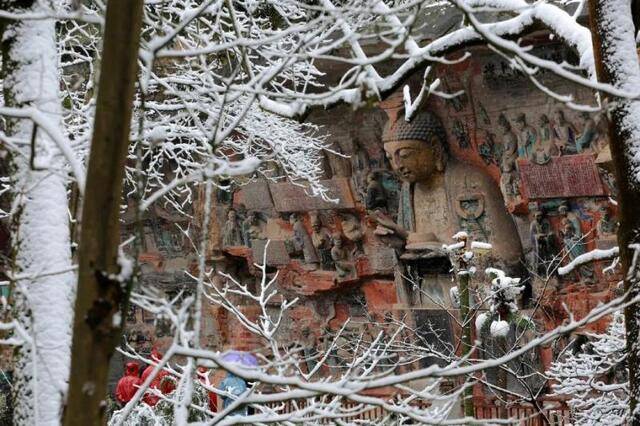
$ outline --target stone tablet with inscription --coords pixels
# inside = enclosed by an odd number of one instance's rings
[[[279,212],[300,212],[318,210],[351,209],[355,208],[355,205],[348,178],[334,178],[334,179],[320,181],[328,190],[327,197],[336,201],[336,202],[326,201],[319,197],[311,197],[305,190],[305,188],[285,182],[281,183],[270,183],[269,185],[276,210]]]
[[[539,165],[523,159],[517,160],[525,196],[530,199],[558,198],[606,195],[592,155],[573,155],[552,158],[550,162],[544,165]]]

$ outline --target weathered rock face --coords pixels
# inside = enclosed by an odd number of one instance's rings
[[[459,230],[466,230],[475,240],[490,242],[494,249],[482,259],[483,264],[501,267],[525,279],[527,287],[521,302],[524,310],[532,300],[540,300],[540,307],[532,312],[541,330],[552,328],[564,320],[563,302],[579,317],[612,294],[617,277],[603,274],[603,265],[579,269],[566,276],[557,276],[557,267],[594,248],[607,248],[615,245],[616,207],[608,200],[615,197],[604,117],[580,114],[555,103],[496,55],[477,47],[469,60],[436,71],[445,91],[453,93],[463,89],[465,93],[447,100],[431,96],[411,123],[405,123],[399,98],[393,96],[379,105],[354,111],[345,107],[314,113],[308,119],[324,127],[333,150],[348,157],[326,152],[325,179],[331,201],[308,197],[300,186],[257,180],[236,188],[232,195],[221,193],[215,196],[208,255],[245,280],[258,279],[253,263],[264,258],[266,240],[271,240],[266,257],[269,273],[278,272],[278,286],[285,295],[301,298],[281,331],[288,338],[321,348],[325,331],[340,327],[346,318],[382,318],[413,310],[416,323],[433,316],[448,337],[458,333],[447,315],[440,315],[443,308],[451,309],[449,264],[440,256],[432,255]],[[188,249],[165,229],[156,231],[143,257],[155,272],[167,274],[193,263],[183,257]],[[203,337],[209,346],[250,349],[255,343],[231,323],[227,315],[212,308]],[[589,101],[591,94],[544,73],[541,81],[559,91],[572,94],[576,102]],[[568,55],[543,39],[535,47],[556,58]],[[416,287],[399,278],[399,267],[415,279]],[[486,283],[479,273],[476,284],[480,291]]]
[[[490,242],[494,250],[482,261],[532,279],[526,298],[539,297],[551,307],[590,286],[606,293],[610,279],[602,276],[601,267],[576,271],[572,276],[558,278],[552,271],[590,248],[610,246],[615,226],[615,207],[607,204],[614,187],[607,169],[608,151],[601,118],[580,115],[555,104],[495,56],[477,49],[472,59],[442,71],[441,79],[447,91],[465,90],[464,94],[449,100],[432,98],[411,123],[405,123],[399,98],[392,97],[375,108],[353,111],[342,108],[312,115],[309,119],[324,126],[334,149],[350,158],[327,154],[325,183],[334,202],[309,198],[300,187],[284,183],[253,182],[237,190],[232,202],[222,208],[260,213],[259,239],[250,243],[252,252],[226,246],[222,251],[246,259],[247,265],[263,256],[264,239],[272,240],[266,263],[278,270],[281,290],[303,296],[305,300],[333,305],[332,313],[350,309],[340,294],[359,294],[369,312],[426,307],[427,299],[401,289],[396,268],[410,263],[422,290],[440,298],[444,306],[451,307],[445,269],[431,271],[419,262],[425,252],[450,242],[451,235],[465,229],[475,240]],[[590,96],[548,76],[543,76],[547,83],[572,92],[578,100]],[[381,216],[407,231],[393,242],[399,233],[392,229],[380,237]],[[549,327],[561,319],[538,318]],[[551,46],[540,46],[554,55],[563,55]]]

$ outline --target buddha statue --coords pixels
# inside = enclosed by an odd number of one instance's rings
[[[464,164],[448,156],[445,130],[439,118],[432,113],[424,111],[416,115],[410,123],[406,121],[400,112],[395,122],[392,115],[383,135],[384,149],[392,167],[402,181],[397,222],[379,212],[375,218],[378,225],[377,234],[388,240],[393,236],[396,240],[394,247],[398,248],[397,239],[402,241],[400,248],[400,259],[404,262],[439,258],[445,256],[441,246],[452,243],[451,236],[464,229],[474,240],[492,243],[493,248],[489,257],[493,266],[513,272],[522,259],[522,246],[514,223],[507,211],[497,183],[487,174],[480,169],[468,164]]]

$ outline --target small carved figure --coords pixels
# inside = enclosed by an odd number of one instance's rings
[[[554,143],[561,154],[575,154],[577,151],[575,142],[576,134],[577,133],[574,125],[566,119],[564,113],[560,108],[554,111],[554,123],[552,127],[553,129]]]
[[[498,124],[502,132],[502,155],[501,164],[508,164],[510,168],[515,165],[518,155],[518,144],[516,136],[513,132],[510,124],[504,114],[500,114],[498,120]]]
[[[262,235],[262,231],[260,225],[260,216],[258,212],[253,211],[249,212],[245,220],[243,221],[242,226],[244,244],[248,247],[251,247],[251,241],[254,240],[263,239]]]
[[[385,209],[387,208],[387,199],[386,194],[381,182],[381,173],[377,171],[371,171],[367,177],[367,185],[365,205],[368,210]]]
[[[600,205],[599,210],[601,217],[596,226],[597,233],[599,238],[615,238],[617,232],[618,226],[617,221],[613,218],[611,214],[610,209],[607,205]]]
[[[538,135],[538,139],[543,142],[548,143],[552,143],[553,135],[553,129],[550,120],[546,114],[540,114],[538,122],[539,126]]]
[[[570,261],[572,261],[581,255],[586,253],[586,245],[583,240],[581,233],[576,232],[575,228],[570,221],[565,221],[562,226],[561,233],[565,250],[566,251]],[[578,276],[588,282],[593,282],[595,281],[593,264],[587,263],[577,267]]]
[[[605,158],[607,156],[606,153],[610,156],[609,150],[607,149],[609,141],[608,138],[608,134],[609,122],[606,113],[602,113],[597,116],[596,123],[596,134],[592,142],[591,146],[594,151],[600,155],[604,154]]]
[[[578,154],[586,150],[590,150],[595,152],[597,149],[591,145],[595,141],[597,134],[597,130],[595,121],[590,117],[589,113],[583,112],[579,115],[579,119],[582,125],[582,130],[581,134],[577,136],[576,141],[576,147]]]
[[[580,237],[582,236],[582,233],[579,219],[572,213],[569,212],[569,207],[566,202],[562,202],[558,208],[558,213],[560,217],[561,229],[568,223],[573,227],[574,233]]]
[[[537,138],[530,151],[529,158],[532,162],[541,165],[547,164],[553,156],[557,155],[558,151],[552,140],[552,132],[551,125],[548,118],[545,114],[542,114],[539,119],[540,130],[537,134]]]
[[[295,213],[292,213],[289,219],[291,224],[293,225],[293,234],[294,232],[293,243],[294,249],[296,254],[302,253],[305,263],[311,264],[318,263],[318,257],[311,239],[299,214]]]
[[[322,224],[320,219],[317,215],[313,215],[311,222],[311,225],[313,230],[312,237],[313,246],[316,250],[320,258],[320,262],[322,270],[329,270],[333,268],[333,261],[331,255],[331,237],[329,232]]]
[[[556,253],[555,246],[555,239],[549,222],[544,216],[544,212],[536,208],[533,214],[533,220],[530,225],[530,234],[533,251],[533,270],[540,274],[546,274],[548,265],[553,259]]]
[[[511,201],[515,199],[520,196],[519,181],[515,168],[515,163],[503,163],[501,168],[500,187],[504,197],[506,201]]]
[[[569,212],[568,204],[564,203],[559,206],[558,211],[561,218],[560,232],[562,237],[564,247],[571,261],[580,255],[586,253],[586,247],[581,228],[579,219],[573,214]],[[592,264],[586,264],[578,267],[578,275],[587,281],[592,282],[594,278],[594,272]]]
[[[241,231],[241,227],[237,217],[237,213],[234,209],[230,209],[227,214],[227,220],[224,226],[222,232],[222,243],[223,247],[238,246],[242,245],[243,241],[243,237]]]
[[[247,216],[247,211],[246,206],[242,203],[240,203],[236,209],[236,214],[237,216],[240,221],[244,220]]]
[[[330,253],[337,273],[339,278],[344,278],[350,275],[355,271],[354,266],[349,260],[348,252],[343,245],[342,237],[339,233],[335,233],[332,238],[332,247]]]
[[[549,146],[545,146],[543,142],[537,141],[533,146],[530,153],[529,157],[530,161],[536,164],[541,165],[547,164],[551,159],[552,156],[550,151]]]
[[[249,245],[245,238],[248,227],[248,223],[247,221],[248,215],[247,210],[245,205],[241,203],[238,206],[236,210],[236,215],[238,223],[240,223],[241,227],[240,232],[241,232],[243,244],[247,246]]]
[[[357,217],[351,214],[342,214],[342,229],[344,234],[347,239],[355,244],[357,252],[360,254],[364,254],[364,252],[362,240],[364,235]]]
[[[515,126],[518,131],[517,137],[518,143],[518,156],[522,158],[526,158],[530,157],[534,145],[537,139],[537,133],[535,129],[527,123],[525,113],[520,113],[515,120]]]

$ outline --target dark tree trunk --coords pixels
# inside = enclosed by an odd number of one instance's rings
[[[625,289],[630,290],[630,298],[640,294],[640,285],[637,267],[632,270],[634,250],[629,246],[640,243],[640,215],[637,210],[640,205],[640,185],[638,161],[633,159],[637,153],[640,142],[640,135],[634,123],[633,111],[640,111],[637,100],[609,99],[616,104],[610,115],[610,145],[619,193],[619,219],[620,225],[618,235],[622,265],[625,276]],[[596,68],[598,80],[622,89],[638,93],[640,86],[630,87],[629,83],[640,77],[640,68],[635,47],[634,26],[631,0],[589,0],[589,11]],[[640,413],[634,413],[640,396],[640,369],[636,368],[640,359],[640,348],[638,338],[640,319],[640,305],[636,303],[625,308],[625,318],[627,330],[627,343],[630,380],[630,402],[631,416],[629,424],[640,424]]]
[[[64,425],[98,425],[104,423],[109,361],[122,334],[122,322],[126,316],[119,311],[126,304],[127,294],[126,285],[113,277],[121,271],[117,261],[120,238],[119,214],[134,95],[143,4],[143,0],[109,0],[106,15],[102,62],[93,135],[82,215],[81,239],[79,253],[79,276],[73,335],[70,388],[64,420]]]

